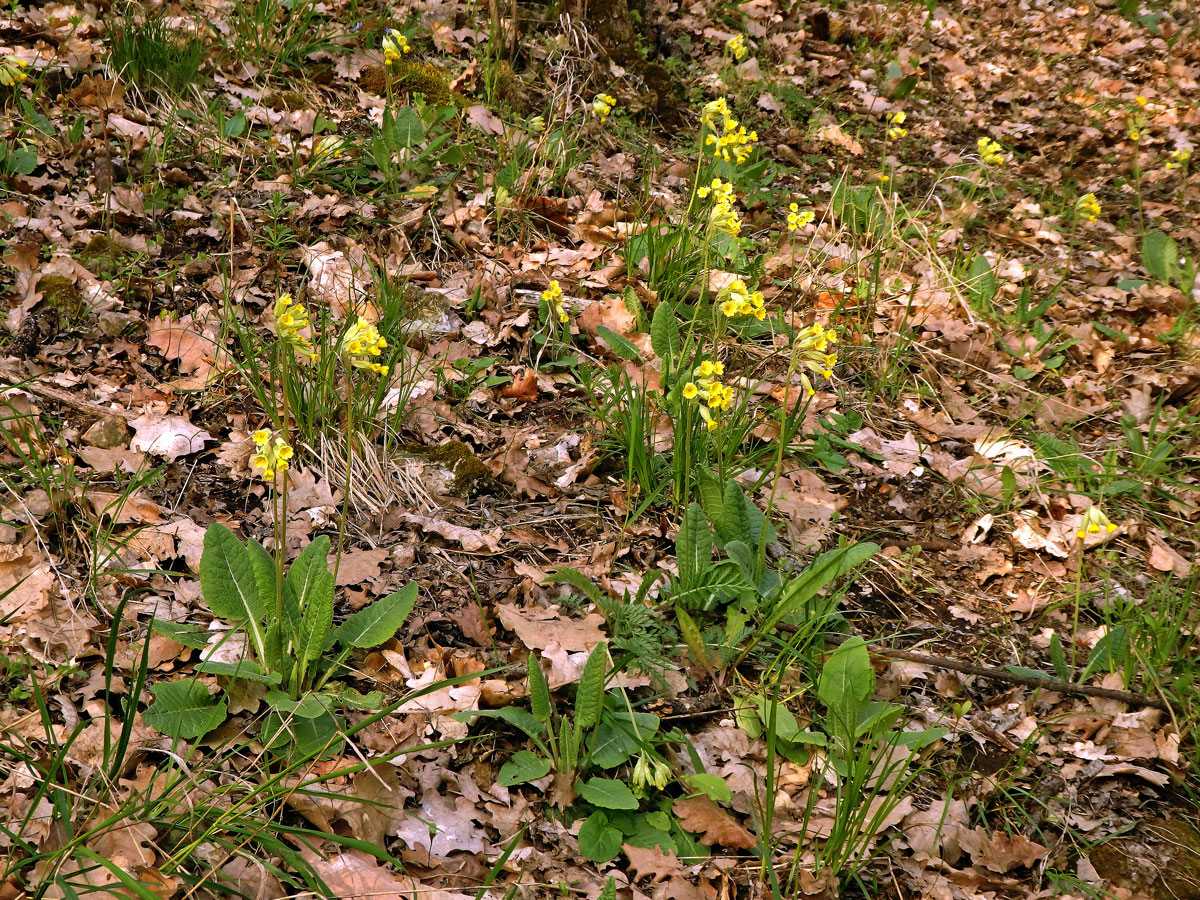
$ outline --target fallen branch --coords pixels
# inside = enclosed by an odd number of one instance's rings
[[[1090,696],[1120,701],[1130,705],[1157,708],[1172,715],[1172,710],[1165,700],[1132,692],[1015,673],[1004,669],[972,665],[944,657],[927,655],[905,650],[871,647],[870,651],[873,656],[888,659],[898,659],[1017,685],[1041,689],[1069,695]],[[848,639],[849,635],[827,633],[824,638],[829,642],[839,644]],[[780,623],[779,630],[792,631],[796,628]]]

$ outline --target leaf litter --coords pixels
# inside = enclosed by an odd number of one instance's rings
[[[131,721],[130,767],[115,773],[118,798],[141,797],[153,760],[185,755],[196,774],[182,805],[206,796],[222,778],[205,770],[206,740],[181,753],[143,723],[132,679],[148,641],[151,683],[213,656],[149,631],[150,618],[209,626],[196,582],[205,525],[220,520],[266,539],[274,516],[249,478],[250,434],[264,423],[237,380],[235,345],[221,323],[230,303],[253,325],[272,326],[272,297],[289,289],[338,317],[383,321],[382,286],[400,273],[439,296],[441,307],[413,309],[410,348],[424,375],[408,396],[407,436],[427,445],[464,441],[499,484],[460,498],[422,494],[404,509],[358,504],[339,578],[347,602],[415,580],[425,614],[360,661],[363,687],[386,686],[396,698],[431,687],[355,734],[355,749],[294,779],[284,814],[331,838],[259,860],[206,847],[168,872],[163,823],[124,820],[50,865],[21,863],[62,840],[30,764],[6,751],[3,785],[15,827],[0,833],[14,897],[57,880],[114,891],[130,877],[162,899],[185,895],[183,872],[263,900],[290,895],[295,866],[306,864],[336,897],[470,897],[483,883],[533,896],[549,884],[597,897],[609,875],[636,897],[757,895],[762,804],[776,814],[781,868],[797,859],[804,896],[852,892],[815,861],[838,819],[837,777],[817,761],[778,760],[746,727],[734,693],[678,651],[672,702],[718,693],[718,708],[672,719],[731,796],[676,795],[668,807],[709,858],[628,843],[613,862],[580,857],[580,824],[546,818],[548,784],[500,786],[500,765],[525,743],[503,730],[488,749],[459,713],[524,708],[528,659],[546,661],[550,688],[567,698],[596,646],[619,635],[609,608],[547,585],[549,573],[569,565],[617,595],[655,566],[671,573],[678,522],[659,512],[631,522],[634,491],[597,445],[603,438],[560,367],[538,364],[536,300],[552,279],[569,282],[572,347],[583,359],[615,362],[634,381],[657,389],[662,377],[643,317],[658,300],[630,242],[686,205],[693,169],[632,62],[583,14],[564,35],[544,22],[497,20],[529,52],[494,69],[512,97],[485,99],[474,54],[488,32],[463,5],[400,5],[458,91],[480,157],[429,172],[436,194],[413,182],[395,208],[358,196],[350,183],[258,169],[270,155],[313,160],[318,132],[379,126],[385,101],[376,46],[355,28],[289,64],[294,91],[263,75],[266,62],[211,52],[201,93],[219,118],[178,117],[163,95],[102,76],[118,21],[71,5],[8,12],[9,53],[47,88],[4,95],[21,137],[4,144],[6,325],[5,513],[0,529],[0,628],[6,663],[0,722],[7,740],[45,749],[81,727],[67,758],[68,794],[108,765],[106,722]],[[999,196],[955,196],[934,250],[888,266],[875,293],[846,234],[819,226],[808,236],[827,261],[814,278],[795,262],[810,251],[784,239],[764,253],[780,301],[859,333],[836,391],[822,391],[806,420],[813,460],[759,490],[780,517],[782,546],[798,561],[846,536],[880,542],[882,554],[849,590],[856,631],[994,667],[1055,672],[1064,659],[1104,687],[1130,687],[1112,662],[1117,610],[1145,608],[1162,589],[1190,595],[1195,549],[1195,302],[1143,252],[1142,234],[1158,228],[1195,255],[1195,178],[1157,163],[1195,141],[1196,18],[1185,9],[1121,16],[1124,7],[1036,8],[995,0],[970,10],[866,5],[851,14],[756,1],[720,18],[710,6],[648,10],[655,55],[678,62],[674,93],[743,94],[781,168],[752,212],[764,231],[779,197],[809,197],[822,222],[854,218],[835,196],[837,172],[922,186],[969,157],[981,130],[1002,138],[1011,172]],[[949,725],[933,765],[864,839],[895,867],[887,891],[943,897],[1183,894],[1200,850],[1176,788],[1193,779],[1192,703],[1171,694],[1170,714],[892,661],[875,686],[879,700],[902,698],[914,722]],[[611,87],[629,109],[630,132],[597,130],[552,197],[490,166],[488,139],[512,140],[545,90],[580,108]],[[341,471],[294,469],[285,535],[291,551],[338,526]],[[1098,196],[1106,214],[1088,237],[1049,187],[1069,183]],[[872,158],[882,117],[907,107],[921,146],[891,145],[882,167]],[[216,36],[236,28],[230,9],[173,8],[184,30]],[[990,264],[965,290],[950,291],[939,267],[949,258]],[[1088,509],[1107,491],[1124,515],[1113,531],[1086,533]],[[744,31],[756,56],[727,70],[722,44]],[[187,150],[153,162],[148,149],[177,127]],[[1195,619],[1173,621],[1179,656],[1195,655]],[[796,396],[783,371],[759,391],[781,405]],[[627,192],[636,175],[657,204],[648,217]],[[1063,272],[1055,302],[1033,316],[1022,291],[1045,297]],[[29,682],[50,698],[48,741]],[[382,858],[332,840],[349,835],[381,848]],[[768,757],[777,760],[776,796],[763,799]],[[810,721],[819,707],[799,694],[789,708]],[[546,68],[559,41],[573,45],[552,76]],[[405,752],[342,776],[337,766]],[[112,639],[119,666],[105,677],[103,647]],[[669,449],[661,418],[649,426],[659,452]],[[777,440],[776,421],[763,418],[756,435]],[[128,491],[154,465],[157,479]]]

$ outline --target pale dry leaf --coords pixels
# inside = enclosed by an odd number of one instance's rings
[[[605,619],[597,613],[589,613],[581,620],[573,619],[564,615],[558,606],[529,609],[510,604],[497,604],[494,609],[502,625],[517,636],[526,647],[532,650],[544,650],[554,643],[568,652],[589,651],[606,639],[601,629]]]
[[[176,321],[160,316],[152,319],[148,325],[147,344],[158,349],[165,358],[178,361],[181,373],[207,376],[213,370],[219,346],[215,338],[215,329],[200,327],[190,314]]]
[[[465,551],[473,552],[497,553],[500,549],[500,540],[504,531],[499,527],[486,533],[448,522],[440,519],[408,513],[399,513],[395,517],[398,522],[416,525],[425,531],[435,533],[462,546]]]
[[[163,417],[147,414],[139,417],[129,423],[135,432],[130,444],[131,449],[164,457],[167,462],[174,462],[181,458],[202,451],[207,442],[215,440],[205,431],[195,426],[182,416],[169,416]]]
[[[974,863],[995,872],[1006,873],[1016,868],[1030,867],[1048,854],[1048,848],[1032,841],[1022,835],[1010,835],[998,831],[990,835],[982,826],[977,826],[972,830],[959,832],[959,845],[971,856]]]

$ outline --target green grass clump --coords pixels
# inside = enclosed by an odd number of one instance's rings
[[[197,80],[205,52],[205,46],[196,36],[180,32],[170,26],[161,15],[153,15],[138,21],[128,8],[123,19],[113,32],[111,44],[110,65],[120,79],[148,91],[160,91],[175,95],[181,94]]]

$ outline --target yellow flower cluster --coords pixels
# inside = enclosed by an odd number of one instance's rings
[[[599,117],[601,122],[604,123],[617,104],[616,98],[606,93],[601,93],[596,96],[592,102],[592,107],[593,113]]]
[[[402,33],[393,29],[387,29],[382,42],[382,48],[384,53],[386,66],[390,66],[412,50],[406,36]]]
[[[1083,538],[1090,535],[1105,534],[1110,534],[1116,531],[1118,526],[1111,521],[1100,509],[1093,505],[1089,507],[1084,514],[1076,537]]]
[[[347,143],[345,139],[336,135],[329,135],[314,143],[310,157],[310,161],[314,164],[318,164],[328,159],[333,159],[341,157],[346,149]]]
[[[251,464],[262,474],[265,479],[274,480],[277,472],[286,471],[290,465],[289,461],[293,456],[293,449],[282,436],[273,436],[269,430],[261,429],[253,434],[252,438],[256,446],[256,451],[251,458]]]
[[[719,120],[723,125],[724,121],[730,118],[730,111],[727,102],[724,98],[719,98],[708,103],[703,107],[701,115],[701,125],[715,131]]]
[[[906,113],[901,110],[887,116],[887,121],[890,126],[887,131],[887,137],[890,141],[905,137],[908,133],[907,129],[900,127],[906,120]]]
[[[977,142],[977,147],[980,157],[984,164],[991,166],[999,166],[1005,164],[1005,159],[1002,146],[996,141],[989,137],[980,137]]]
[[[728,40],[725,45],[725,49],[732,55],[737,62],[743,61],[749,53],[749,48],[743,35],[737,34]]]
[[[712,146],[714,156],[728,162],[746,163],[758,139],[756,131],[748,131],[730,115],[728,105],[723,98],[705,105],[700,121],[709,131],[704,140],[705,146]]]
[[[274,308],[274,317],[277,336],[282,344],[293,347],[299,352],[315,362],[317,357],[310,339],[301,333],[311,327],[308,312],[302,304],[296,304],[290,293],[283,293],[277,299]]]
[[[1093,223],[1097,221],[1101,212],[1101,208],[1094,194],[1089,192],[1080,197],[1075,206],[1076,213],[1079,218],[1089,223]]]
[[[548,305],[552,315],[554,315],[561,324],[565,324],[569,321],[569,317],[565,310],[562,300],[563,292],[557,280],[551,280],[548,288],[542,292],[541,297]]]
[[[704,360],[693,371],[691,380],[684,384],[681,395],[686,399],[698,402],[701,416],[708,430],[715,430],[718,426],[716,415],[730,407],[732,400],[732,389],[718,379],[724,374],[723,363]]]
[[[28,66],[27,62],[11,55],[5,54],[0,57],[0,85],[12,87],[26,80],[27,75],[24,69]]]
[[[650,786],[659,791],[664,789],[670,780],[671,770],[667,764],[655,757],[643,752],[639,756],[632,773],[632,783],[634,791],[640,796],[644,796]]]
[[[787,226],[790,231],[795,231],[810,224],[815,218],[814,214],[810,209],[800,213],[797,203],[791,203],[788,208],[789,210],[787,217]]]
[[[339,353],[344,356],[352,367],[366,369],[380,375],[388,375],[388,367],[374,361],[388,345],[386,341],[379,333],[375,326],[363,317],[359,316],[357,322],[348,329],[339,345]]]
[[[714,197],[714,204],[709,214],[708,223],[711,230],[717,233],[737,237],[740,233],[742,223],[733,205],[735,199],[732,184],[715,177],[709,185],[698,188],[696,192],[698,197],[705,198],[710,196]]]
[[[753,315],[759,321],[765,320],[765,305],[763,295],[761,291],[750,292],[742,278],[737,278],[720,291],[717,298],[722,314],[728,318]]]
[[[797,335],[794,347],[797,363],[828,380],[832,378],[833,368],[838,362],[836,351],[829,352],[829,348],[837,341],[837,333],[817,323],[801,330]],[[816,392],[806,373],[802,371],[800,375],[806,394],[811,397]]]
[[[1172,153],[1169,161],[1165,164],[1165,168],[1170,171],[1180,169],[1190,160],[1191,152],[1186,149],[1180,149],[1173,152]]]

